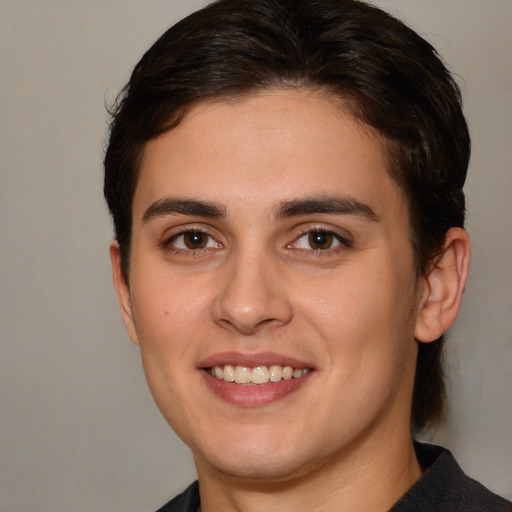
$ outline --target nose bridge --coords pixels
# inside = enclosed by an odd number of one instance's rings
[[[238,247],[227,259],[218,292],[213,304],[213,315],[216,322],[245,334],[251,334],[262,328],[272,325],[283,325],[290,321],[292,314],[291,306],[286,293],[286,288],[279,277],[278,260],[262,247]]]

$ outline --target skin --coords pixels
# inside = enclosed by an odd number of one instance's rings
[[[421,476],[410,434],[410,412],[418,339],[426,342],[434,340],[455,320],[469,262],[469,243],[463,230],[451,230],[447,235],[445,252],[426,277],[416,276],[406,199],[387,173],[385,148],[379,136],[314,91],[282,91],[276,90],[229,102],[197,104],[178,127],[147,144],[133,204],[133,227],[129,288],[122,278],[118,246],[111,244],[114,280],[128,334],[140,348],[147,381],[156,402],[169,424],[192,450],[200,480],[202,510],[338,510],[341,502],[347,510],[387,510]],[[203,370],[207,361],[248,357],[254,359],[291,358],[311,371],[291,393],[261,401],[261,388],[247,391],[242,401],[230,392],[224,397],[213,391],[211,377]],[[327,244],[318,249],[308,234],[317,233]],[[326,199],[337,201],[335,211],[325,211]],[[314,207],[306,210],[304,200],[316,200]],[[194,237],[205,246],[192,250]]]

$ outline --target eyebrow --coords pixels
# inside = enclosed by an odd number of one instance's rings
[[[275,215],[276,219],[285,218],[303,215],[320,214],[352,215],[361,216],[373,222],[377,222],[381,219],[370,206],[347,195],[337,195],[335,196],[309,197],[302,199],[294,199],[283,203],[276,211]]]
[[[173,198],[164,198],[150,205],[145,211],[142,218],[142,222],[146,223],[155,218],[171,215],[179,214],[186,215],[190,215],[209,218],[221,218],[225,216],[225,209],[221,206],[215,203],[198,200]]]
[[[350,215],[361,216],[376,223],[381,219],[370,206],[347,195],[309,197],[289,200],[280,204],[273,214],[276,220],[304,215],[323,214]],[[188,215],[209,218],[224,218],[226,214],[225,207],[213,202],[193,199],[163,198],[150,205],[145,211],[142,218],[144,224],[155,218],[171,215]]]

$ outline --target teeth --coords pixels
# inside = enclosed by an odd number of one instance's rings
[[[275,382],[276,382],[282,379],[283,373],[282,367],[278,365],[271,365],[269,369],[270,377],[270,381]]]
[[[241,384],[250,383],[251,381],[251,371],[249,368],[240,366],[236,366],[235,369],[235,382]]]
[[[309,372],[308,368],[298,369],[294,369],[289,366],[273,365],[269,367],[263,365],[252,368],[241,366],[224,365],[224,367],[216,366],[210,369],[211,375],[219,379],[229,382],[235,382],[239,384],[265,384],[269,382],[277,382],[283,379],[288,380],[295,378],[299,378]]]
[[[215,367],[215,373],[217,377],[217,378],[222,379],[229,382],[234,382],[235,380],[235,370],[233,366],[229,365],[225,365],[223,370],[219,367]],[[220,375],[220,376],[221,377],[217,376],[218,371]]]
[[[270,378],[269,370],[268,370],[266,366],[259,366],[254,368],[251,372],[250,381],[255,384],[264,384],[268,382]]]
[[[293,368],[287,366],[283,368],[283,379],[285,380],[289,380],[292,378],[293,374]]]

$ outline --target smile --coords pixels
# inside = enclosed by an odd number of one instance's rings
[[[291,366],[271,365],[272,366],[261,365],[250,367],[226,364],[223,366],[215,366],[209,369],[209,373],[217,379],[240,384],[247,384],[262,385],[271,382],[278,382],[282,380],[298,379],[306,374],[311,370],[308,368],[292,368]]]

